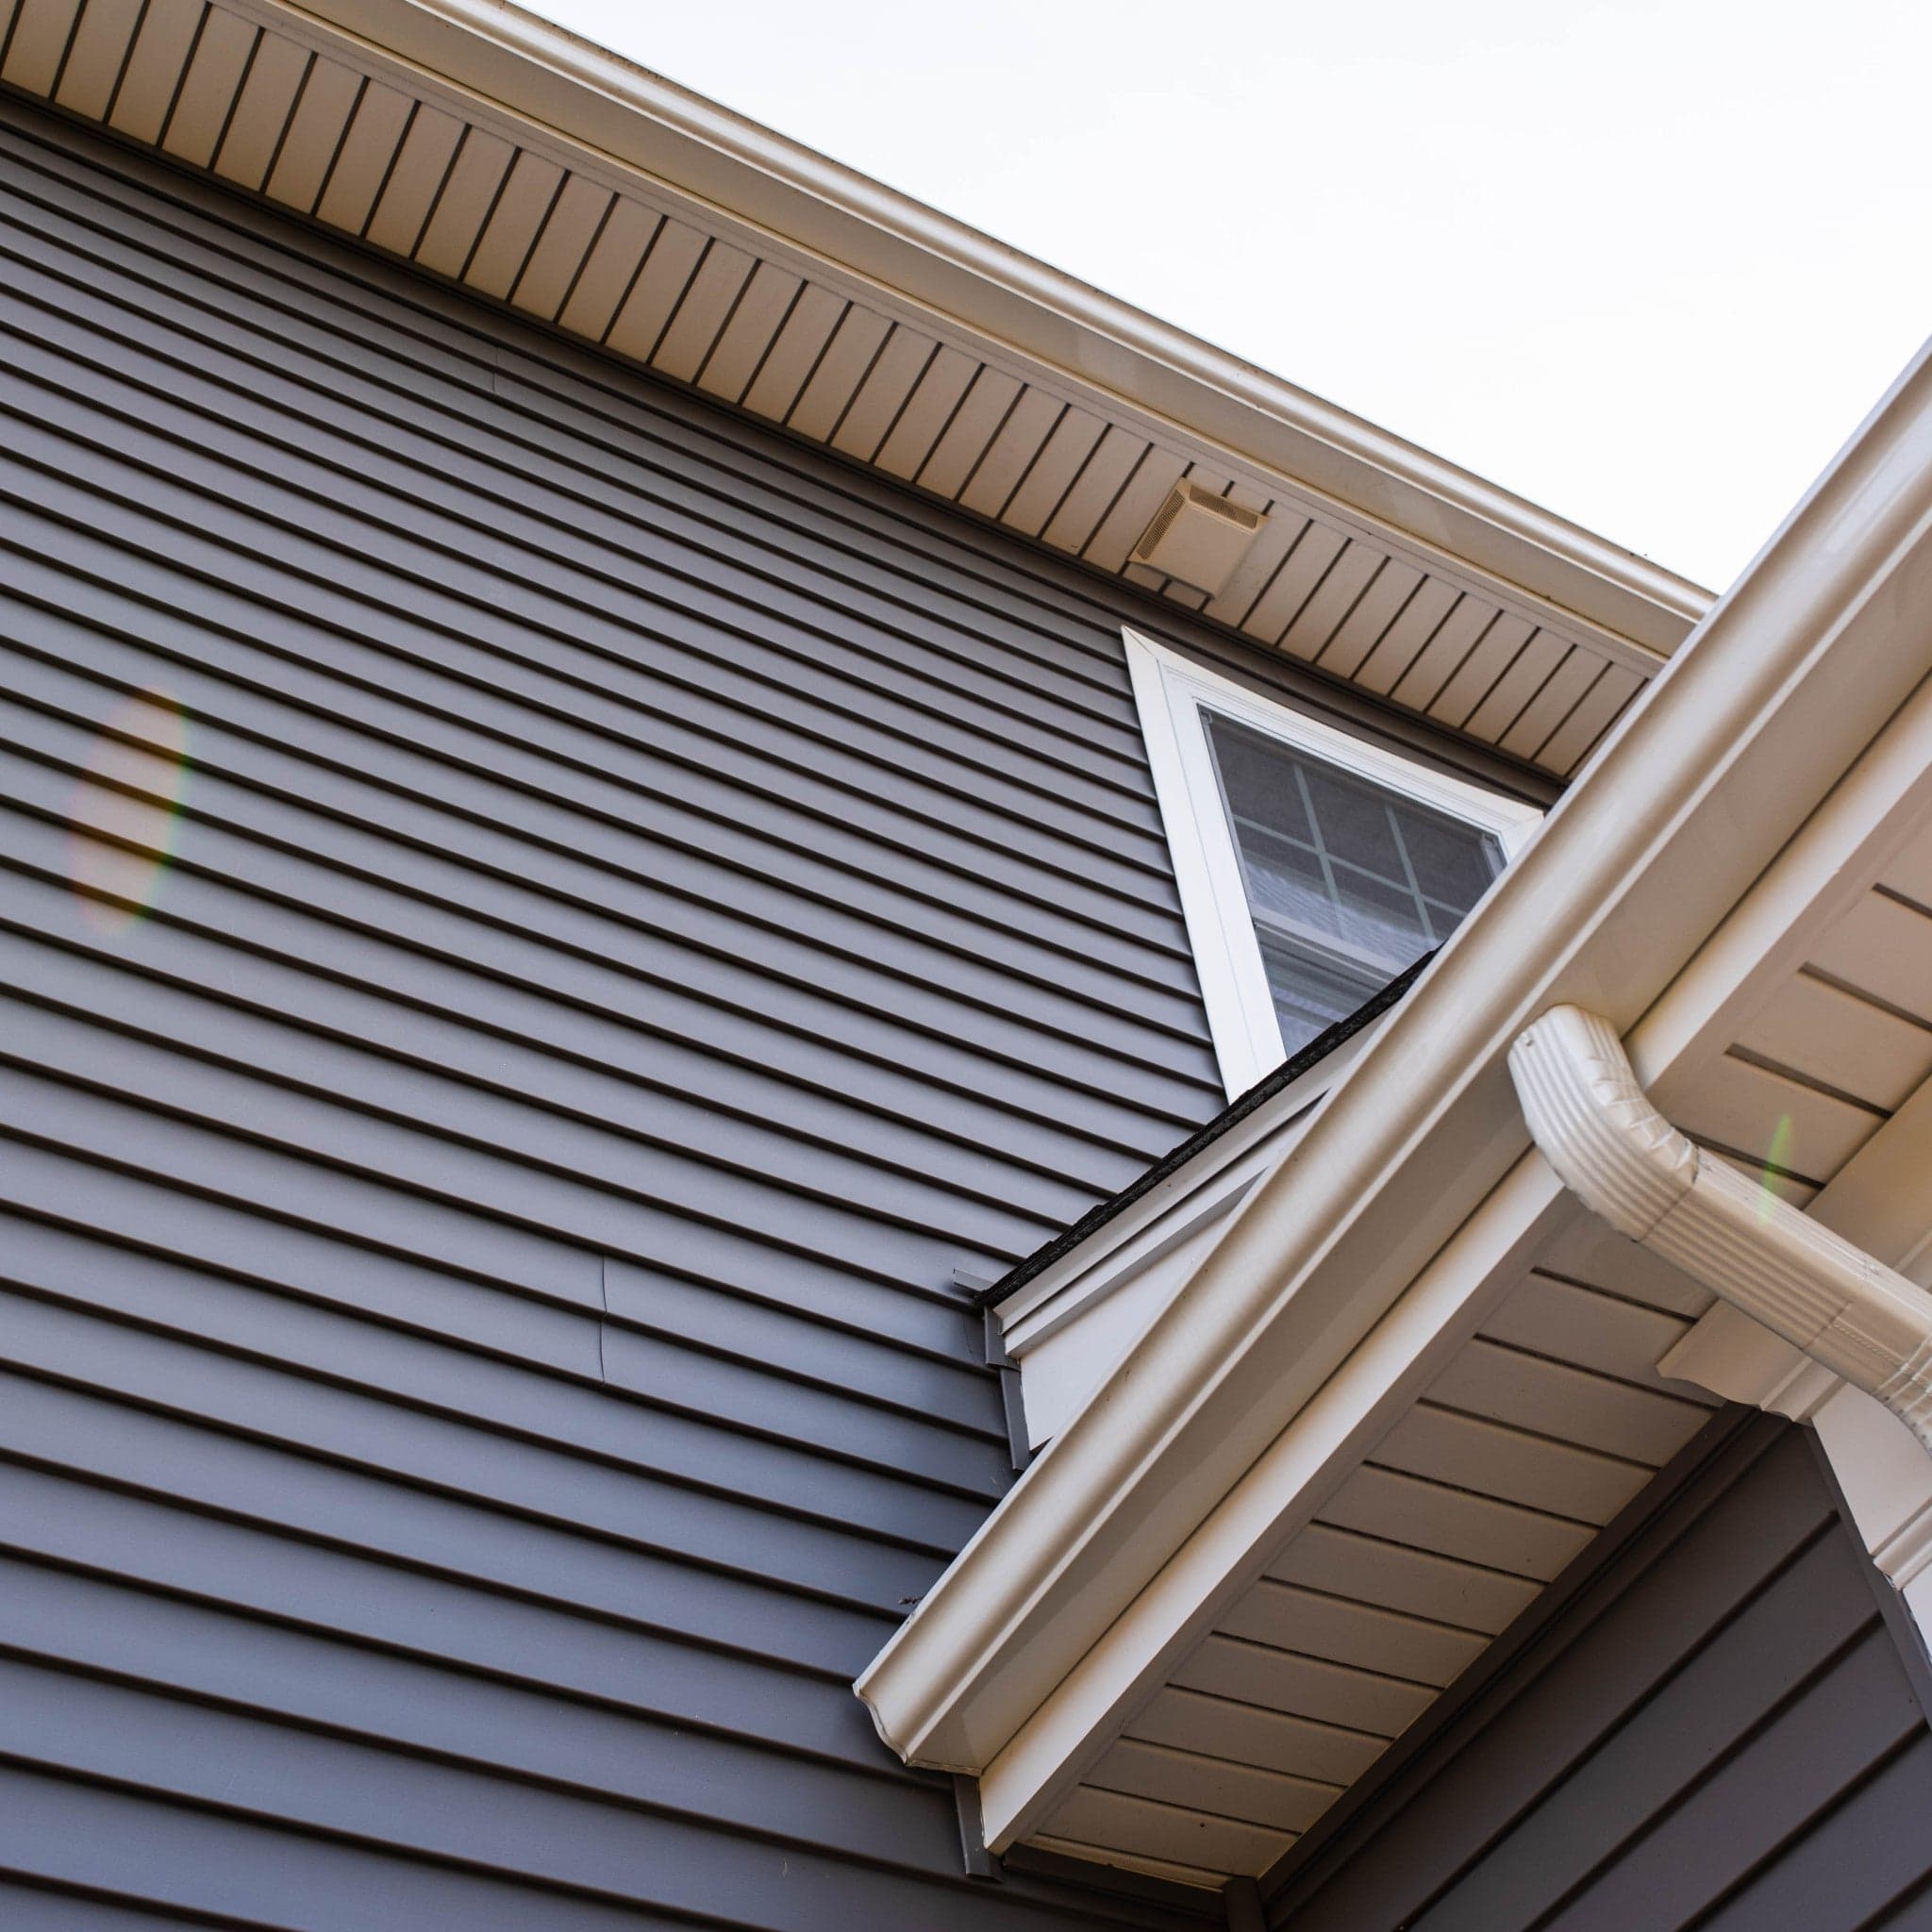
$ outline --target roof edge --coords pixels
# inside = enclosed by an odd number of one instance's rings
[[[1116,1192],[1108,1196],[1019,1261],[1003,1275],[974,1294],[976,1305],[996,1308],[1048,1269],[1077,1252],[1119,1216],[1229,1134],[1388,1012],[1407,991],[1440,949],[1431,947],[1358,1006],[1305,1044]]]
[[[855,1686],[885,1740],[910,1760],[983,1773],[1206,1518],[1242,1482],[1442,1249],[1477,1217],[1531,1146],[1505,1064],[1514,1037],[1552,1004],[1593,1004],[1624,1033],[1653,1006],[1929,673],[1932,648],[1916,616],[1932,575],[1932,350],[1923,350],[1670,670],[1659,679],[1475,915],[1457,931],[1327,1103],[1322,1124],[1253,1193],[1191,1285],[1143,1334],[1083,1412],[1030,1468]]]
[[[587,146],[958,322],[1052,373],[1095,387],[1253,462],[1275,470],[1413,544],[1480,570],[1658,657],[1668,656],[1712,603],[1711,592],[1324,400],[503,0],[273,0],[276,9],[351,35],[561,137]]]

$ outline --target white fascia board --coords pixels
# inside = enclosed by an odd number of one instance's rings
[[[1647,675],[1710,606],[1710,592],[1249,364],[502,0],[235,0],[253,12],[319,22],[576,147],[606,158],[968,332],[995,355],[1120,400],[1139,420],[1282,475],[1427,557],[1540,598],[1578,619],[1613,654]]]
[[[1516,1035],[1553,1004],[1584,1004],[1629,1033],[1932,668],[1932,634],[1922,622],[1932,583],[1932,371],[1922,354],[1414,989],[1290,1159],[1259,1186],[1193,1282],[1153,1324],[1087,1408],[1035,1463],[858,1682],[884,1738],[910,1761],[983,1773],[1326,1384],[1528,1148],[1505,1061]]]

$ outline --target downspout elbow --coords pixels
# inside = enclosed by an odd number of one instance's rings
[[[1596,1214],[1631,1240],[1645,1242],[1695,1185],[1701,1158],[1693,1143],[1666,1121],[1638,1081],[1616,1032],[1607,1022],[1575,1007],[1561,1006],[1549,1010],[1520,1036],[1510,1054],[1510,1069],[1531,1137],[1567,1188]]]
[[[1932,1449],[1932,1295],[1702,1151],[1665,1120],[1638,1081],[1614,1027],[1599,1017],[1566,1005],[1553,1008],[1524,1032],[1510,1052],[1510,1070],[1532,1139],[1562,1181],[1591,1211],[1890,1407]]]

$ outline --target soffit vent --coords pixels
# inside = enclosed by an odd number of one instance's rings
[[[1155,515],[1133,553],[1132,560],[1212,595],[1219,594],[1267,519],[1263,513],[1246,508],[1185,480],[1178,482]]]

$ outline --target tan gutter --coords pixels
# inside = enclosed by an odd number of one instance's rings
[[[1932,649],[1932,372],[1923,352],[1577,787],[1422,980],[1291,1158],[1262,1184],[1192,1283],[1144,1335],[1093,1402],[1041,1457],[858,1683],[886,1740],[912,1760],[976,1773],[991,1761],[1235,1484],[1303,1409],[1530,1146],[1507,1070],[1508,1047],[1552,1005],[1576,1003],[1626,1032],[1666,988],[1930,669]]]

